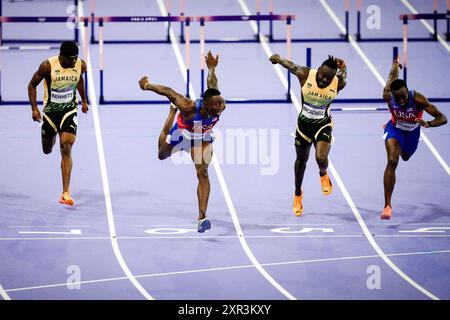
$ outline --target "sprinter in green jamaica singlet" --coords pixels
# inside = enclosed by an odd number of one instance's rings
[[[71,149],[75,141],[78,121],[77,122],[77,115],[78,104],[77,95],[77,89],[82,99],[82,112],[87,113],[88,107],[83,78],[83,74],[87,71],[86,63],[78,58],[79,50],[77,44],[72,41],[66,41],[61,44],[59,54],[43,61],[33,76],[28,86],[28,93],[32,111],[32,119],[41,123],[42,117],[37,105],[36,94],[36,88],[44,78],[43,120],[41,128],[42,147],[45,155],[51,153],[58,134],[60,142],[62,183],[64,188],[58,202],[67,205],[73,206],[75,201],[71,198],[69,188],[72,165]]]
[[[329,177],[327,173],[328,161],[328,156],[331,146],[333,122],[330,113],[331,103],[340,91],[345,87],[346,83],[347,70],[344,61],[330,56],[321,65],[318,70],[305,67],[299,66],[288,60],[282,58],[277,54],[270,56],[270,61],[274,64],[279,64],[298,77],[301,87],[302,105],[302,109],[298,117],[295,142],[296,153],[295,170],[295,192],[293,210],[296,216],[301,216],[303,209],[302,202],[303,196],[302,183],[306,166],[309,156],[311,145],[314,144],[316,161],[318,165],[323,195],[329,195],[332,190],[332,185]]]

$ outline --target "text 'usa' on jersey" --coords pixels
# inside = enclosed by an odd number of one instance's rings
[[[413,89],[408,92],[408,101],[406,107],[402,107],[396,102],[394,97],[391,92],[390,99],[388,104],[390,112],[392,116],[392,121],[395,127],[402,130],[407,131],[412,131],[421,125],[415,121],[418,119],[422,119],[423,113],[423,109],[415,104],[415,93]]]

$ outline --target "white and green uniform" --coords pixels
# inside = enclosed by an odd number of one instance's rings
[[[46,77],[44,83],[44,119],[42,127],[42,135],[51,137],[60,132],[67,132],[76,134],[77,122],[77,110],[78,106],[77,93],[77,86],[82,74],[82,60],[78,58],[73,68],[63,68],[60,63],[58,56],[54,56],[48,59],[51,67],[51,72],[50,76]]]
[[[44,84],[44,113],[58,111],[69,110],[77,108],[78,102],[76,93],[77,85],[81,76],[81,59],[78,59],[73,68],[63,68],[60,63],[58,55],[48,59],[51,67],[50,83],[47,83],[47,78]]]

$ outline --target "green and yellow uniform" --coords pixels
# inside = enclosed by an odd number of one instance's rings
[[[77,125],[77,110],[78,106],[77,93],[77,86],[81,76],[82,67],[81,60],[78,58],[73,68],[63,68],[60,63],[58,56],[54,56],[48,59],[51,67],[51,72],[50,76],[46,77],[44,83],[44,119],[42,127],[42,136],[51,137],[60,132],[68,132],[76,135]]]
[[[303,104],[302,105],[302,109],[298,117],[296,135],[296,145],[312,144],[321,141],[331,142],[333,123],[330,113],[331,103],[338,93],[338,76],[334,77],[330,85],[324,88],[319,88],[316,81],[317,69],[311,69],[307,79],[301,90]]]

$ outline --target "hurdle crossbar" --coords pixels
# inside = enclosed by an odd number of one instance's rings
[[[408,36],[408,31],[409,29],[408,24],[409,20],[433,19],[436,21],[446,19],[447,21],[450,17],[450,14],[439,14],[431,13],[433,14],[424,13],[422,14],[402,14],[398,17],[403,21],[403,36],[402,40],[403,44],[403,71],[404,75],[403,76],[405,81],[407,81],[408,59],[408,42],[412,40]],[[435,34],[437,38],[437,31],[435,28]]]
[[[179,16],[162,16],[158,17],[152,16],[145,17],[103,17],[95,18],[99,23],[99,64],[100,86],[100,91],[99,104],[106,104],[120,105],[127,104],[165,104],[169,103],[167,99],[163,100],[109,100],[105,98],[104,81],[104,51],[105,47],[104,34],[104,22],[165,22],[184,21],[185,25],[185,31],[188,35],[189,33],[191,17]],[[189,66],[187,65],[186,97],[190,97],[189,89],[190,79]],[[186,44],[186,61],[188,60],[189,40]]]
[[[143,23],[164,22],[168,23],[167,27],[167,31],[165,39],[159,39],[151,40],[153,39],[139,40],[107,40],[103,39],[103,44],[153,44],[170,43],[170,30],[172,22],[180,22],[182,25],[186,20],[188,18],[192,19],[191,17],[179,16],[170,16],[170,12],[168,16],[119,16],[97,17],[92,12],[89,20],[91,21],[91,35],[90,42],[93,44],[98,44],[99,40],[96,39],[95,34],[95,30],[94,23],[102,20],[103,23],[113,22],[130,23]]]
[[[450,27],[448,14],[450,5],[448,0],[447,1],[447,14],[442,14],[438,13],[437,8],[437,0],[434,0],[433,11],[435,11],[431,14],[402,14],[400,19],[403,19],[403,16],[408,16],[408,20],[418,20],[420,19],[433,20],[434,32],[428,37],[412,37],[408,40],[414,42],[438,41],[438,26],[437,21],[441,19],[447,19],[447,35]],[[392,42],[397,41],[401,42],[404,39],[395,37],[383,37],[363,38],[361,31],[361,16],[362,0],[356,0],[357,22],[357,27],[356,40],[360,42]]]
[[[37,22],[41,23],[44,22],[67,22],[67,17],[8,17],[4,17],[0,16],[0,23],[7,22]],[[28,50],[53,49],[59,49],[59,47],[53,46],[2,46],[0,51],[17,50],[21,51]],[[3,100],[2,95],[1,81],[2,75],[2,66],[0,60],[0,105],[26,105],[30,104],[29,100]],[[88,18],[82,17],[74,17],[73,22],[77,24],[84,21],[84,26],[86,31],[88,24]],[[85,88],[86,96],[89,104],[88,90],[87,81],[87,75],[84,76]],[[84,51],[86,58],[86,48],[82,51]],[[42,100],[37,103],[42,105]]]
[[[31,44],[52,43],[59,43],[67,39],[9,39],[3,37],[3,23],[34,23],[57,22],[61,23],[74,22],[78,17],[78,13],[76,13],[76,16],[54,17],[22,17],[24,16],[4,17],[3,14],[3,8],[2,1],[0,1],[0,46],[4,44],[25,43]],[[79,41],[79,35],[77,25],[74,25],[74,36],[72,40],[78,43]],[[78,0],[74,0],[74,8],[76,9],[78,5]]]
[[[287,21],[289,16],[291,20],[295,20],[295,15],[285,14],[269,14],[267,15],[258,14],[254,15],[232,15],[210,16],[199,16],[195,17],[195,21],[199,22],[203,21],[203,25],[207,22],[234,22],[243,21],[241,22],[255,21],[257,24],[257,31],[252,38],[243,39],[239,38],[232,38],[204,39],[205,43],[254,43],[260,42],[260,22],[263,21]],[[180,42],[184,43],[185,39],[184,32],[181,32],[180,38]],[[191,43],[200,43],[201,39],[191,39]],[[285,42],[286,39],[278,41],[279,42]]]
[[[205,53],[204,44],[207,42],[205,38],[205,22],[207,21],[211,22],[222,21],[270,21],[277,20],[286,21],[286,46],[287,56],[290,61],[292,54],[291,39],[292,41],[292,21],[296,17],[293,15],[239,15],[234,16],[228,15],[223,16],[212,16],[196,17],[196,20],[200,22],[200,37],[199,41],[200,45],[201,73],[200,77],[201,81],[201,88],[202,96],[205,89],[204,83],[205,81],[205,75],[204,77],[205,67],[204,59]],[[291,90],[291,76],[289,71],[287,71],[288,86],[285,98],[279,99],[245,99],[241,98],[229,99],[225,100],[228,103],[289,103],[292,101],[290,92]],[[311,51],[307,51],[307,57],[310,52]]]
[[[319,37],[321,38],[291,38],[291,42],[299,43],[318,42],[318,43],[325,42],[348,42],[349,38],[349,13],[350,7],[349,0],[344,0],[345,20],[345,33],[341,34],[337,37],[329,38]],[[275,20],[270,20],[269,27],[269,32],[267,36],[270,42],[277,43],[286,41],[286,39],[277,39],[274,37],[273,26],[273,21]],[[273,15],[274,9],[274,0],[269,0],[269,15]],[[259,14],[260,6],[261,5],[257,4],[258,15]],[[258,29],[259,31],[259,24]]]

